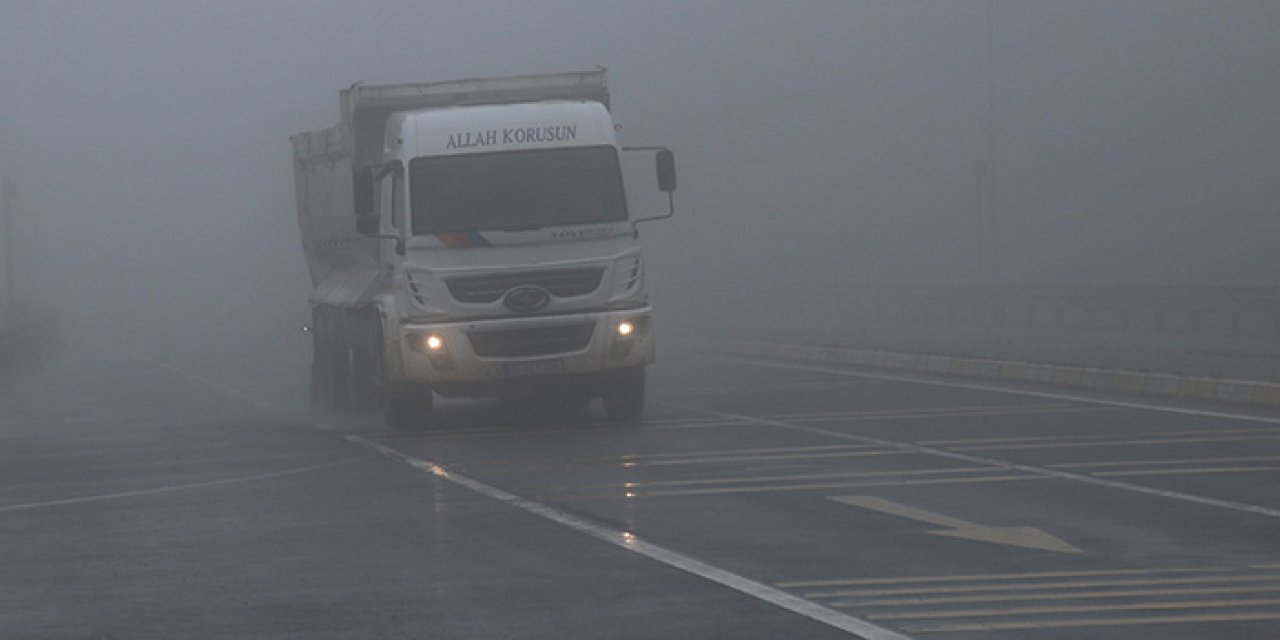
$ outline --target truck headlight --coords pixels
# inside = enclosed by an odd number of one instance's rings
[[[434,333],[413,334],[409,340],[414,349],[426,355],[433,366],[439,369],[448,369],[452,367],[453,363],[446,340],[440,334]]]
[[[444,347],[444,341],[440,336],[433,334],[429,334],[423,340],[423,345],[427,353],[441,352]]]
[[[618,321],[614,326],[614,332],[611,354],[613,358],[624,358],[629,354],[635,344],[642,336],[648,326],[648,317],[642,316]]]

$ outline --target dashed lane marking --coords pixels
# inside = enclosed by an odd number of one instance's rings
[[[919,611],[868,615],[868,618],[875,620],[901,620],[948,619],[1021,615],[1029,615],[1073,613],[1102,613],[1124,611],[1144,611],[1193,609],[1238,608],[1265,606],[1269,607],[1280,605],[1280,599],[1272,598],[1259,599],[1182,601],[1176,602],[1150,602],[1110,604],[1071,605],[932,611]]]
[[[1032,481],[1043,480],[1044,478],[1032,475],[986,475],[980,476],[948,478],[872,480],[868,481],[769,485],[696,489],[665,489],[637,492],[629,496],[642,498],[763,493],[885,487],[956,485]]]
[[[1187,465],[1244,462],[1255,462],[1280,461],[1280,456],[1236,456],[1234,457],[1218,457],[1171,459],[1155,459],[1112,461],[1084,462],[1056,463],[1044,465],[1053,468],[1078,468],[1141,467],[1171,465]]]
[[[1110,589],[1072,592],[1034,593],[994,593],[965,596],[907,597],[850,601],[837,601],[830,604],[834,607],[850,607],[935,606],[949,604],[972,604],[994,602],[998,603],[1023,601],[1101,599],[1131,598],[1153,596],[1166,596],[1170,597],[1262,593],[1280,593],[1280,581],[1275,584],[1219,587],[1133,589],[1122,590]]]
[[[1189,467],[1153,469],[1100,471],[1090,474],[1097,477],[1122,477],[1151,476],[1201,474],[1266,473],[1280,472],[1280,466],[1228,466],[1224,467]]]
[[[1087,442],[1104,442],[1115,444],[1122,440],[1135,438],[1156,439],[1163,437],[1239,436],[1243,435],[1260,436],[1274,438],[1280,435],[1280,429],[1271,427],[1240,429],[1215,429],[1144,431],[1120,433],[1056,435],[1012,436],[981,438],[957,438],[920,440],[918,444],[943,446],[956,445],[983,445]]]
[[[841,589],[822,592],[806,593],[804,597],[819,599],[861,597],[872,597],[943,594],[962,592],[968,594],[983,592],[994,593],[1006,593],[1027,591],[1046,592],[1085,588],[1129,586],[1182,585],[1264,582],[1269,583],[1280,583],[1280,576],[1269,574],[1238,574],[1224,575],[1200,575],[1188,577],[1140,577],[1116,579],[1110,578],[1031,582],[1012,584],[990,584],[957,586],[953,585],[857,589]]]
[[[865,448],[856,450],[796,453],[787,453],[729,456],[711,456],[665,459],[641,461],[632,461],[632,466],[661,466],[730,463],[781,461],[831,459],[893,455],[904,455],[903,451],[883,448],[876,449]]]
[[[885,384],[881,381],[866,380],[862,381],[769,384],[734,386],[704,387],[693,387],[665,390],[664,395],[688,396],[695,395],[728,395],[742,393],[752,393],[825,390],[838,389],[845,389]]]
[[[781,587],[791,589],[886,585],[967,583],[972,582],[1029,581],[1057,578],[1152,575],[1203,573],[1217,571],[1225,573],[1255,570],[1267,570],[1280,569],[1280,565],[1264,564],[1254,564],[1245,566],[1216,569],[1209,567],[1188,567],[1109,569],[984,574],[969,574],[872,578],[831,579],[783,581],[777,584]],[[969,590],[967,586],[957,586],[958,590]]]
[[[1280,610],[1257,612],[1217,612],[1177,615],[1034,620],[948,624],[932,626],[923,625],[906,627],[908,631],[920,633],[970,632],[989,632],[993,631],[1098,627],[1144,625],[1178,625],[1194,623],[1256,622],[1280,620]]]
[[[984,417],[1059,414],[1096,413],[1118,411],[1119,409],[1111,407],[1076,406],[1063,408],[1021,408],[966,410],[961,409],[943,410],[906,410],[863,412],[839,412],[805,413],[775,416],[768,417],[793,420],[798,422],[815,423],[838,421],[869,421],[914,420],[936,418]]]
[[[871,449],[872,445],[852,444],[828,444],[787,447],[743,448],[706,450],[679,452],[667,452],[643,454],[635,454],[620,456],[623,462],[640,462],[656,460],[672,459],[701,458],[709,459],[718,458],[731,458],[735,459],[741,456],[749,456],[761,454],[794,453],[859,450]]]
[[[801,581],[779,584],[785,588],[824,587],[858,587],[805,593],[805,597],[839,609],[851,609],[870,620],[894,621],[909,632],[932,633],[1173,624],[1280,620],[1280,575],[1273,564],[1229,567],[1193,567],[1045,572],[1037,573],[941,576],[915,576],[900,578]]]
[[[627,482],[624,486],[630,489],[645,489],[662,487],[705,486],[811,480],[825,480],[886,477],[901,477],[981,473],[992,471],[991,467],[954,467],[950,468],[903,470],[828,473],[755,476],[670,480],[662,480]]]
[[[1256,441],[1261,440],[1275,440],[1278,434],[1266,434],[1239,436],[1211,436],[1178,438],[1174,437],[1149,439],[1111,440],[1103,439],[1080,442],[1051,442],[969,446],[965,445],[948,447],[953,451],[1011,451],[1124,446],[1162,446],[1183,444]]]

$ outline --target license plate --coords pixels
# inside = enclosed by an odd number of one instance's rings
[[[564,370],[564,362],[561,360],[540,360],[538,361],[514,362],[504,364],[503,371],[505,375],[511,377],[545,375],[562,373]]]

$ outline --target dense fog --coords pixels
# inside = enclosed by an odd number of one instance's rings
[[[59,2],[5,0],[0,7],[0,173],[18,184],[14,228],[20,297],[82,317],[126,308],[139,323],[165,323],[141,311],[305,322],[308,284],[297,237],[288,136],[337,121],[337,91],[349,85],[608,68],[616,115],[626,144],[670,144],[677,152],[681,180],[676,220],[645,227],[654,293],[709,290],[755,280],[882,282],[985,280],[1077,282],[1262,282],[1280,281],[1274,246],[1280,205],[1280,3],[1266,1],[984,1],[628,2],[621,1],[493,2]]]

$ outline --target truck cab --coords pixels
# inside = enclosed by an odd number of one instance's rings
[[[360,96],[344,92],[343,101],[351,125],[334,146],[350,148],[352,213],[344,222],[357,232],[328,241],[327,253],[344,255],[318,278],[312,296],[317,341],[312,390],[331,395],[382,398],[392,426],[420,424],[430,415],[433,395],[474,396],[551,395],[571,401],[602,397],[607,415],[618,420],[638,419],[644,403],[645,368],[655,357],[654,319],[646,288],[644,263],[637,223],[645,220],[629,209],[618,144],[600,73],[573,85],[596,94],[564,97],[565,92],[540,85],[545,100],[501,100],[520,79],[497,81],[506,94],[490,84],[489,104],[443,104],[403,110],[386,108],[407,93],[400,84],[357,103]],[[661,147],[641,148],[655,152],[660,188],[669,194],[675,188],[672,154]],[[360,107],[374,105],[375,116],[361,121]],[[370,118],[382,126],[375,137]]]

